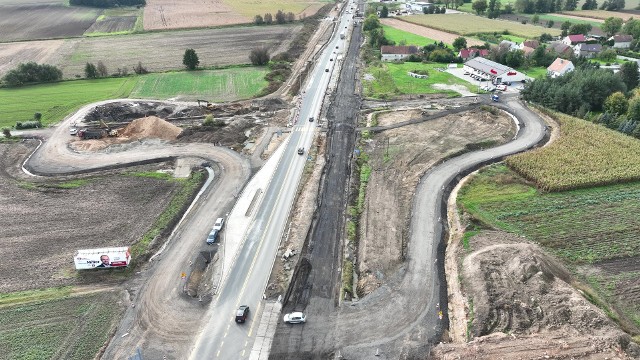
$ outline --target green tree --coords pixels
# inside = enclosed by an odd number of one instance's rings
[[[370,14],[365,20],[363,24],[363,31],[369,31],[373,29],[380,28],[381,26],[379,19],[373,14]]]
[[[98,77],[98,72],[96,66],[92,63],[86,63],[84,71],[85,73],[85,77],[90,79],[94,79]]]
[[[452,45],[458,52],[461,48],[462,49],[467,47],[467,42],[465,38],[463,37],[459,37],[454,40]]]
[[[592,24],[583,23],[581,24],[573,24],[569,29],[569,34],[581,34],[585,35],[589,33],[588,32],[592,30]]]
[[[271,13],[266,13],[264,16],[264,20],[265,24],[269,25],[273,23],[273,18]]]
[[[196,52],[194,49],[186,49],[183,58],[183,64],[188,68],[186,69],[192,70],[196,69],[200,62]]]
[[[286,21],[286,17],[285,13],[281,10],[278,10],[275,16],[276,22],[279,24],[284,24]]]
[[[523,64],[525,59],[523,50],[517,50],[515,51],[511,51],[507,52],[505,59],[505,61],[506,65],[513,68],[517,68]]]
[[[628,101],[622,92],[615,92],[606,98],[604,105],[604,110],[617,116],[627,113],[629,105]]]
[[[501,4],[499,0],[489,0],[488,7],[487,5],[488,13],[488,17],[491,18],[497,18],[500,14],[500,10]]]
[[[621,68],[619,74],[626,86],[628,91],[630,91],[634,89],[638,86],[639,82],[639,76],[640,76],[637,62],[633,61],[629,62],[626,62],[621,65]]]
[[[631,120],[636,121],[640,121],[640,97],[634,97],[629,101],[628,108],[627,117]]]
[[[552,20],[549,20],[547,23],[547,27],[550,28],[552,28],[555,24],[556,23]]]
[[[472,8],[478,15],[482,14],[486,11],[488,6],[486,0],[475,0],[472,4]]]
[[[576,9],[577,5],[577,0],[566,0],[564,8],[564,10],[568,11],[572,11]]]
[[[270,56],[266,47],[259,47],[261,48],[256,48],[252,49],[250,53],[249,58],[252,64],[258,66],[262,66],[268,64],[270,60]]]
[[[388,16],[388,7],[385,5],[383,5],[381,10],[380,13],[380,18],[387,18]]]
[[[264,23],[264,18],[260,15],[259,14],[254,17],[254,23],[257,25],[263,25]]]
[[[615,50],[611,49],[601,51],[598,55],[598,58],[606,62],[612,62],[616,60],[617,54]]]
[[[106,66],[102,61],[98,61],[97,66],[97,72],[99,77],[107,77],[108,75],[108,70]]]
[[[538,24],[540,20],[539,15],[537,14],[533,14],[535,15],[531,18],[531,22],[534,24]]]
[[[608,36],[612,36],[619,32],[622,29],[623,21],[621,18],[615,17],[610,17],[606,19],[601,27],[602,31]]]
[[[627,21],[624,25],[622,31],[623,33],[632,35],[635,39],[639,39],[640,37],[640,20],[637,20],[632,18]]]
[[[11,132],[9,128],[5,127],[2,130],[3,134],[5,137],[6,138],[11,138]]]

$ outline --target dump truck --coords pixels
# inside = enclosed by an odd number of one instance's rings
[[[103,129],[80,129],[77,134],[79,138],[84,139],[100,139],[106,136],[107,132]]]

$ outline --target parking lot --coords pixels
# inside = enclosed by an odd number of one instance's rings
[[[472,77],[471,74],[465,75],[465,70],[461,67],[456,68],[448,68],[446,71],[451,74],[470,83],[475,85],[478,89],[492,92],[493,91],[503,92],[508,93],[518,93],[522,88],[523,84],[519,82],[517,83],[513,83],[510,85],[504,85],[503,90],[500,89],[500,86],[496,86],[492,84],[490,80],[482,81]]]

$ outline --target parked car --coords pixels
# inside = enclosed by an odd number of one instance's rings
[[[496,89],[502,91],[506,91],[507,89],[507,85],[498,85],[497,84]]]
[[[248,316],[249,312],[249,306],[245,305],[241,305],[236,312],[235,322],[240,323],[244,323],[246,320]]]
[[[218,231],[222,230],[222,228],[224,224],[224,218],[217,218],[215,223],[213,227],[213,230],[218,230]]]
[[[218,238],[218,234],[219,230],[213,229],[210,233],[206,241],[206,243],[210,245],[215,243],[216,242]]]
[[[75,127],[71,127],[69,130],[70,135],[77,135],[78,131],[79,130]]]
[[[292,324],[305,323],[306,319],[305,315],[301,312],[292,312],[294,313],[289,313],[284,315],[284,322],[287,323]]]

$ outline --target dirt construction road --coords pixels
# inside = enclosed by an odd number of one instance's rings
[[[67,146],[69,124],[80,121],[90,109],[99,104],[93,104],[83,108],[65,120],[54,132],[50,139],[43,144],[26,163],[25,167],[32,173],[49,174],[79,173],[106,167],[123,166],[133,163],[180,157],[196,158],[218,164],[214,181],[204,193],[196,206],[178,227],[170,238],[166,249],[148,266],[143,266],[140,272],[147,272],[131,280],[126,301],[131,304],[118,330],[102,358],[109,359],[123,359],[133,354],[137,348],[145,349],[145,359],[177,359],[187,352],[205,309],[197,300],[186,297],[182,291],[184,284],[180,274],[188,271],[194,256],[202,245],[205,234],[217,216],[223,216],[230,208],[236,192],[249,179],[250,169],[248,161],[229,149],[205,144],[192,144],[172,145],[155,142],[143,143],[124,151],[114,152],[79,153],[70,151]]]

